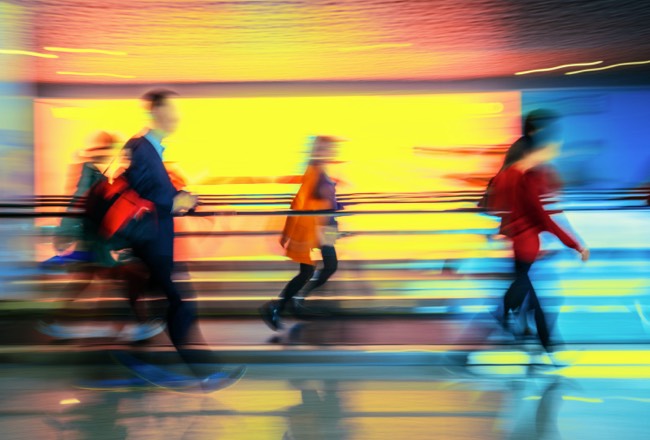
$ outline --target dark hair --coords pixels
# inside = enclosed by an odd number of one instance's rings
[[[529,136],[538,130],[547,128],[559,121],[560,117],[556,112],[546,109],[536,109],[527,114],[524,123],[524,135]]]
[[[169,97],[178,95],[177,93],[171,90],[163,89],[154,89],[147,92],[142,98],[145,102],[148,110],[152,110],[165,105]]]
[[[529,136],[523,136],[515,142],[509,149],[506,154],[502,168],[506,168],[510,166],[521,159],[527,152],[531,151],[532,147],[532,138]]]

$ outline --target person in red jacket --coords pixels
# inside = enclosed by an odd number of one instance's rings
[[[515,279],[505,294],[503,299],[504,311],[503,321],[507,321],[509,312],[519,308],[528,295],[529,305],[534,311],[538,334],[543,347],[548,351],[550,347],[550,335],[544,314],[528,274],[540,251],[539,233],[546,231],[556,235],[564,244],[580,253],[583,261],[588,261],[590,253],[588,249],[556,223],[545,209],[542,202],[543,197],[548,194],[550,185],[548,169],[544,166],[558,154],[559,144],[552,136],[547,135],[535,138],[523,145],[519,159],[501,171],[494,179],[491,204],[493,210],[498,210],[502,212],[500,232],[512,240],[515,264]]]
[[[500,171],[504,170],[522,158],[522,154],[528,150],[528,146],[533,140],[552,132],[557,131],[557,124],[560,116],[554,111],[547,109],[537,109],[528,113],[523,122],[523,135],[511,145],[506,154]],[[549,196],[561,191],[561,182],[556,172],[549,166],[543,166],[545,181],[545,195]],[[518,320],[519,324],[519,332],[514,334],[523,337],[532,336],[533,333],[528,324],[528,311],[530,310],[528,296],[527,296],[520,307]],[[483,196],[477,205],[483,209],[488,208],[487,204],[492,192],[493,179],[491,179]],[[508,325],[507,319],[504,320],[504,311],[502,303],[492,315],[503,324],[506,331],[512,331]]]

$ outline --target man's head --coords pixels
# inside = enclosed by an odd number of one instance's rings
[[[178,94],[170,90],[160,89],[156,89],[148,92],[142,98],[152,118],[154,129],[160,132],[165,136],[170,135],[176,131],[179,120],[177,110],[172,98]]]

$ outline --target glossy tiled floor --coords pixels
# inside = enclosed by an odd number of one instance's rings
[[[244,378],[232,387],[212,394],[180,394],[157,388],[123,391],[92,391],[75,388],[82,380],[100,377],[129,377],[129,372],[117,366],[95,366],[77,367],[18,365],[2,367],[0,385],[4,397],[0,403],[0,424],[3,439],[375,439],[646,439],[650,423],[647,417],[650,401],[650,381],[621,378],[569,378],[548,367],[534,367],[511,370],[499,367],[491,370],[472,370],[466,367],[407,367],[336,365],[288,365],[250,365]]]

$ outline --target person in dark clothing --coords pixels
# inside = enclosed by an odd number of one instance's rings
[[[537,258],[540,250],[539,234],[545,231],[554,234],[567,246],[579,252],[583,261],[588,261],[590,251],[557,224],[545,209],[541,200],[547,192],[548,178],[542,167],[557,155],[559,144],[551,134],[538,137],[525,145],[518,160],[502,170],[493,180],[492,205],[502,207],[503,211],[500,232],[511,239],[513,243],[515,266],[515,279],[503,298],[504,315],[502,319],[507,320],[509,312],[518,309],[529,295],[529,306],[535,313],[535,319],[539,337],[542,345],[546,350],[550,350],[550,335],[544,314],[528,274],[531,267]]]
[[[215,361],[214,356],[208,356],[207,350],[193,350],[189,344],[205,344],[198,330],[195,301],[190,301],[172,279],[174,264],[174,216],[186,214],[197,206],[199,198],[175,187],[163,162],[164,148],[161,141],[177,129],[178,117],[175,105],[171,97],[176,94],[167,90],[155,90],[146,94],[143,98],[151,118],[151,127],[129,140],[124,148],[130,159],[130,165],[123,174],[130,188],[149,205],[153,205],[155,215],[141,218],[137,234],[128,237],[134,255],[142,262],[149,274],[151,285],[163,293],[167,301],[167,330],[172,343],[190,371],[190,376],[175,374],[148,364],[123,352],[114,352],[114,358],[132,370],[143,379],[155,385],[199,389],[208,393],[234,384],[245,373],[245,367],[241,366],[231,371],[221,370],[214,374],[204,375],[201,366]]]
[[[151,228],[155,228],[153,237],[133,244],[133,252],[144,264],[148,270],[152,281],[164,294],[168,302],[167,327],[171,341],[181,354],[183,348],[189,341],[189,335],[196,321],[196,314],[194,303],[185,301],[172,279],[174,244],[174,225],[173,216],[186,213],[197,205],[197,198],[189,193],[176,190],[172,183],[163,163],[164,148],[161,143],[163,139],[175,131],[178,123],[178,117],[171,97],[173,92],[162,90],[155,90],[145,95],[144,99],[152,120],[152,126],[141,135],[130,139],[124,147],[130,152],[130,165],[125,172],[129,184],[141,197],[154,203],[156,210],[156,221],[151,223]]]
[[[282,327],[280,317],[289,302],[293,302],[294,310],[307,309],[299,302],[294,301],[296,295],[302,290],[304,295],[325,284],[338,268],[338,260],[334,245],[338,232],[338,226],[334,215],[312,216],[288,216],[279,244],[286,250],[286,255],[301,266],[299,272],[286,286],[281,293],[278,301],[265,304],[260,311],[264,320],[271,329],[276,330]],[[311,159],[302,180],[302,184],[291,205],[291,209],[297,211],[327,211],[334,212],[341,207],[336,198],[336,183],[326,175],[325,165],[333,159],[337,140],[327,136],[317,136],[314,141]],[[323,267],[314,283],[309,283],[316,270],[315,262],[311,258],[311,249],[320,249],[323,259]]]

